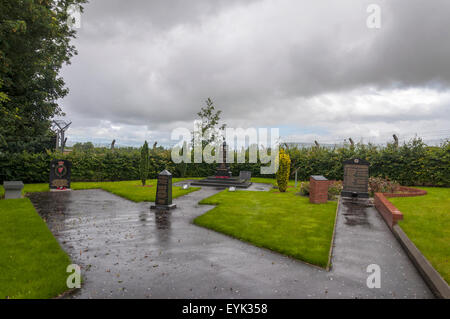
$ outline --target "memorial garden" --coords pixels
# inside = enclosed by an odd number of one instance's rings
[[[70,102],[66,102],[69,90],[60,73],[78,52],[71,41],[78,35],[73,21],[79,19],[87,0],[23,1],[0,1],[0,299],[101,298],[195,299],[212,298],[246,299],[299,298],[450,298],[450,143],[446,129],[440,131],[439,142],[427,143],[407,126],[445,127],[448,104],[447,51],[438,51],[438,45],[423,46],[434,50],[408,50],[425,39],[411,41],[400,30],[411,30],[409,24],[403,25],[401,15],[390,14],[395,27],[377,30],[363,24],[364,32],[357,31],[352,23],[363,20],[346,6],[344,12],[353,18],[332,22],[343,13],[332,6],[322,6],[317,14],[330,7],[329,17],[307,19],[297,26],[304,37],[284,38],[296,33],[298,17],[287,17],[297,3],[284,4],[286,12],[272,10],[273,2],[244,4],[236,2],[228,11],[222,11],[228,4],[171,4],[169,9],[158,3],[156,11],[135,2],[121,11],[122,2],[106,3],[86,25],[84,54],[71,78],[83,84],[74,88]],[[206,92],[212,92],[227,109],[229,122],[255,125],[245,130],[228,127],[210,97],[196,114],[198,99]],[[330,48],[320,39],[331,32],[338,32]],[[390,137],[376,144],[368,142],[361,134],[370,130],[370,138]],[[286,142],[297,133],[315,143]],[[395,42],[406,44],[397,58],[385,55],[396,50]],[[322,144],[319,137],[328,135],[335,142]],[[62,101],[68,104],[73,118],[64,113]],[[354,131],[354,136],[345,139],[336,135]],[[174,137],[181,131],[183,139],[173,146]],[[176,127],[194,122],[194,130]],[[400,33],[401,41],[389,33],[392,28]],[[416,33],[428,39],[436,39],[425,31]],[[361,60],[370,53],[377,57],[368,62]],[[444,27],[433,23],[430,34]],[[100,136],[107,142],[93,145]],[[228,128],[235,133],[228,141]],[[163,18],[152,16],[160,10]],[[271,30],[262,21],[271,21]],[[382,36],[370,36],[371,30]],[[131,20],[121,20],[130,13]]]
[[[376,158],[386,158],[385,153],[396,154],[398,159],[402,158],[401,153],[427,155],[434,152],[442,152],[443,156],[438,158],[443,166],[448,159],[448,144],[438,147],[428,147],[418,140],[402,146],[369,149],[364,145],[331,150],[318,148],[303,149],[287,148],[280,154],[286,154],[289,161],[285,177],[280,176],[281,169],[274,177],[251,177],[250,189],[233,189],[229,185],[193,186],[204,176],[212,175],[214,180],[213,165],[203,167],[203,176],[172,177],[170,172],[171,202],[206,187],[219,190],[215,194],[197,201],[201,205],[214,206],[204,214],[200,214],[191,220],[192,226],[210,229],[256,246],[280,253],[306,263],[328,270],[332,267],[332,255],[339,195],[351,197],[366,194],[372,196],[377,192],[402,194],[406,191],[388,174],[405,179],[401,185],[436,185],[442,187],[414,186],[426,191],[426,196],[388,198],[403,214],[403,219],[398,221],[399,225],[448,284],[449,278],[449,266],[448,259],[450,190],[444,186],[448,183],[448,171],[441,169],[439,173],[427,174],[432,168],[413,163],[427,160],[421,157],[411,161],[399,161],[395,169],[377,164]],[[39,216],[28,197],[33,194],[42,194],[50,192],[49,183],[25,183],[22,192],[24,199],[6,199],[0,201],[0,214],[3,245],[0,281],[2,298],[45,298],[54,297],[65,292],[66,267],[69,259],[45,224],[47,215]],[[158,202],[158,174],[144,183],[140,180],[128,181],[70,181],[70,189],[75,192],[100,189],[135,203]],[[317,188],[308,181],[304,172],[323,172],[325,187],[325,204],[313,204],[312,197]],[[350,154],[370,154],[369,161],[333,162],[335,157]],[[262,164],[241,164],[231,163],[221,170],[234,172],[257,167]],[[71,179],[82,179],[75,160],[71,167]],[[370,169],[365,172],[350,168],[354,163],[367,165]],[[354,179],[348,179],[346,174],[366,175],[358,185]],[[167,167],[179,175],[179,164],[168,163]],[[385,177],[368,177],[376,172],[385,169]],[[187,176],[196,164],[187,164],[183,172]],[[330,161],[318,160],[326,154],[334,154]],[[406,174],[409,168],[414,165],[421,170]],[[75,152],[63,157],[74,159],[80,155]],[[160,157],[148,155],[149,161],[157,161]],[[0,186],[0,196],[5,197],[5,189]],[[174,209],[171,214],[176,215],[181,206]],[[410,178],[415,173],[417,177],[414,183]],[[344,169],[347,162],[351,164],[348,171]],[[297,181],[294,177],[293,171],[297,171]],[[318,170],[318,164],[326,167]],[[23,162],[18,165],[32,165]],[[45,175],[37,172],[34,176]],[[94,197],[91,205],[96,205]],[[66,190],[55,190],[62,193]],[[65,169],[59,168],[63,174]],[[139,170],[133,174],[139,175]]]
[[[131,247],[127,242],[142,235],[135,224],[154,217],[154,225],[143,228],[145,236],[135,246],[154,247],[172,256],[194,249],[198,261],[212,253],[221,255],[222,249],[213,249],[208,253],[202,248],[210,230],[225,237],[215,239],[232,246],[233,256],[243,253],[251,246],[262,250],[257,262],[264,262],[264,255],[286,256],[302,264],[331,273],[358,265],[359,269],[368,261],[363,257],[371,244],[359,240],[357,247],[352,248],[353,256],[340,265],[339,261],[348,247],[356,245],[353,238],[346,238],[347,233],[370,238],[366,225],[381,230],[373,234],[384,246],[370,252],[373,260],[395,253],[385,249],[406,249],[401,260],[388,259],[388,267],[407,267],[416,285],[430,287],[425,296],[447,297],[450,265],[448,261],[450,236],[449,200],[450,170],[450,142],[428,147],[419,137],[401,145],[394,141],[383,146],[360,143],[331,147],[298,147],[282,143],[277,157],[278,169],[274,174],[262,174],[262,161],[250,162],[250,146],[244,153],[245,162],[229,161],[227,154],[236,159],[240,154],[222,141],[216,150],[220,163],[179,163],[172,160],[172,150],[155,144],[150,149],[147,142],[140,148],[117,148],[95,147],[89,143],[76,145],[67,152],[45,150],[41,152],[0,153],[0,166],[3,184],[0,190],[0,226],[3,245],[0,264],[0,298],[47,298],[59,296],[77,297],[125,297],[124,288],[116,295],[122,279],[110,288],[110,295],[93,295],[102,284],[94,280],[102,274],[91,275],[92,269],[104,267],[107,274],[126,257],[117,253],[118,261],[98,264],[91,260],[104,253],[104,258],[116,252],[108,248],[112,241],[127,251],[137,250],[129,257],[135,260],[146,250]],[[81,266],[85,284],[79,289],[67,289],[66,281],[68,261]],[[211,102],[199,114],[203,123],[214,123],[201,129],[218,128],[220,117]],[[143,281],[133,283],[137,272],[146,271],[149,280],[156,280],[157,271],[150,272],[137,262],[134,270],[119,270],[132,277],[127,283],[139,288]],[[183,248],[170,253],[162,237],[170,241],[173,236],[171,228],[179,225],[182,238],[177,241]],[[157,296],[190,297],[190,292],[172,295],[163,288]],[[343,284],[354,281],[355,272],[342,277]],[[244,249],[237,249],[235,239],[250,246]],[[94,256],[89,256],[91,240],[95,241]],[[194,242],[186,247],[181,244],[187,237]],[[408,297],[409,290],[400,286],[396,288]],[[170,264],[160,268],[168,272],[174,266]],[[310,288],[304,287],[300,294],[308,294]],[[203,146],[216,140],[202,140]],[[102,220],[99,227],[91,218]],[[389,242],[399,240],[396,248]],[[247,264],[245,272],[253,269]],[[161,240],[152,243],[155,236]],[[126,226],[129,219],[133,226]],[[179,218],[187,218],[180,224]]]

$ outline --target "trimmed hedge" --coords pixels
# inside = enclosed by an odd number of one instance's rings
[[[354,147],[349,146],[332,149],[323,148],[291,149],[290,156],[294,167],[300,167],[298,172],[300,180],[308,180],[310,175],[320,174],[332,180],[343,180],[343,161],[354,158],[361,158],[370,162],[370,166],[369,170],[370,176],[386,178],[396,181],[403,185],[417,185],[450,186],[450,144],[448,141],[440,146],[428,146],[423,143],[421,139],[413,139],[413,140],[401,146],[390,144],[384,147],[379,147],[372,145],[367,145],[359,144]]]
[[[359,144],[353,147],[348,145],[335,148],[314,147],[306,148],[291,148],[286,150],[291,160],[291,172],[298,167],[298,180],[309,180],[309,176],[320,174],[332,180],[343,180],[343,161],[352,158],[361,158],[370,161],[370,176],[388,178],[404,185],[450,186],[450,143],[447,142],[440,146],[427,146],[419,139],[415,139],[399,147],[392,144],[382,147]],[[40,153],[0,154],[0,180],[21,180],[26,183],[47,182],[49,177],[49,164],[52,159],[66,159],[72,161],[72,181],[103,181],[140,180],[139,170],[140,154],[139,149],[121,149],[111,150],[103,148],[89,151],[76,150],[68,154],[62,156],[57,153]],[[156,178],[157,174],[164,169],[168,169],[175,177],[201,177],[213,175],[217,165],[204,163],[198,164],[175,164],[170,160],[171,151],[160,148],[150,150],[149,178]],[[251,171],[253,177],[265,177],[274,178],[274,175],[260,175],[261,163],[234,163],[230,164],[233,175],[237,176],[241,170]]]

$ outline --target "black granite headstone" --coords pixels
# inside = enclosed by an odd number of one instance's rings
[[[344,173],[343,190],[341,193],[341,197],[350,197],[367,198],[369,197],[368,190],[369,166],[369,162],[362,159],[352,159],[350,160],[344,161]]]
[[[72,162],[65,160],[53,160],[50,165],[50,178],[49,185],[50,189],[57,189],[59,190],[70,189],[71,177],[71,172]]]
[[[168,170],[164,170],[158,175],[157,184],[157,189],[156,194],[155,205],[151,205],[151,209],[171,209],[176,207],[176,205],[172,203],[172,175]]]

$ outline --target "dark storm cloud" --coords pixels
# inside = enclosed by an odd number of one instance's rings
[[[322,127],[341,129],[336,123],[344,118],[343,111],[353,110],[352,122],[364,125],[372,120],[395,124],[392,129],[407,129],[418,118],[446,125],[450,119],[445,95],[450,83],[450,22],[448,18],[450,2],[413,0],[383,1],[284,1],[197,0],[193,1],[119,1],[93,0],[85,9],[76,44],[79,54],[63,74],[72,93],[62,102],[64,110],[81,126],[91,127],[93,133],[101,120],[118,125],[142,125],[161,130],[192,120],[206,97],[211,96],[223,111],[223,115],[231,124],[252,125],[306,125],[310,119],[321,119]],[[380,30],[366,28],[367,6],[371,3],[380,4],[382,22]],[[416,99],[396,98],[401,90],[414,89]],[[379,104],[377,94],[385,95],[390,103]]]

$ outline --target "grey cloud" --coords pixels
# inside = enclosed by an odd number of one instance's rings
[[[224,118],[231,123],[244,123],[251,125],[290,123],[304,123],[304,118],[329,118],[330,122],[321,124],[333,126],[333,121],[342,120],[345,116],[326,107],[324,113],[319,111],[326,103],[326,93],[343,94],[347,99],[344,103],[356,106],[350,93],[366,88],[377,91],[414,88],[430,88],[443,91],[449,90],[450,76],[450,30],[450,3],[446,0],[427,2],[418,0],[386,1],[286,1],[199,1],[113,1],[95,0],[86,7],[76,45],[80,53],[64,71],[64,76],[71,92],[61,103],[68,115],[95,126],[95,118],[130,125],[147,125],[154,128],[172,127],[175,121],[191,121],[207,96],[212,97],[223,111]],[[417,106],[402,119],[409,120],[444,118],[449,123],[449,105],[441,102],[438,106],[428,109]],[[396,122],[402,113],[394,104],[390,113],[355,114],[352,119],[355,123],[373,121]],[[367,29],[366,24],[368,3],[379,3],[382,10],[382,26],[380,30]],[[321,100],[319,104],[310,102],[316,98]],[[348,110],[344,104],[340,110]]]

